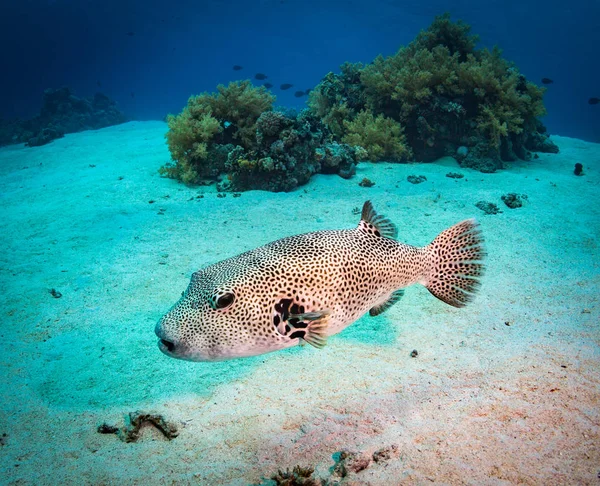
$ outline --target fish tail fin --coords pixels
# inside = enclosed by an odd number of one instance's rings
[[[483,237],[478,223],[473,219],[468,219],[453,226],[440,233],[424,250],[428,257],[428,266],[422,282],[433,295],[444,302],[455,307],[462,307],[472,300],[480,285],[479,278],[484,274],[484,267],[483,260],[486,254],[483,244]]]

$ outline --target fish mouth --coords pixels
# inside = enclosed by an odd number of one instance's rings
[[[175,342],[166,338],[165,334],[161,326],[162,321],[159,321],[155,328],[155,335],[159,338],[157,343],[160,351],[164,354],[170,357],[174,358],[178,358],[181,351],[180,346],[177,346]]]
[[[181,347],[170,341],[160,338],[157,343],[160,351],[167,356],[173,358],[181,360],[192,361],[198,361],[192,357],[188,356],[185,349]]]
[[[159,339],[158,344],[160,350],[164,353],[170,355],[174,352],[175,346],[176,345],[172,342],[164,339]]]

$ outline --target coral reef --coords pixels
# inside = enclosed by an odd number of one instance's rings
[[[205,93],[189,98],[187,105],[179,115],[168,115],[167,120],[169,130],[165,135],[169,149],[175,164],[169,164],[160,169],[162,174],[189,183],[198,183],[204,178],[214,178],[225,170],[225,166],[229,155],[236,145],[247,148],[256,148],[256,122],[263,112],[272,110],[272,106],[275,99],[264,87],[254,87],[249,81],[231,82],[228,86],[218,85],[216,93]]]
[[[389,57],[380,56],[367,65],[344,63],[339,74],[328,73],[309,95],[309,108],[298,113],[273,109],[275,98],[264,86],[256,87],[248,80],[218,86],[216,93],[205,93],[190,98],[182,113],[166,117],[169,127],[166,137],[173,161],[159,169],[162,175],[193,184],[208,180],[219,180],[219,191],[258,189],[273,191],[288,191],[306,183],[314,173],[338,174],[346,179],[354,175],[357,163],[364,160],[401,162],[415,157],[418,161],[431,161],[445,155],[455,156],[461,166],[491,172],[503,167],[505,161],[532,158],[532,151],[557,152],[558,148],[550,140],[538,117],[545,113],[543,102],[544,89],[530,82],[509,62],[503,59],[499,49],[476,49],[477,37],[470,34],[470,27],[461,21],[452,22],[446,14],[438,17],[408,45]]]
[[[545,90],[526,80],[513,64],[503,59],[499,49],[475,49],[478,37],[470,34],[470,26],[460,21],[452,23],[448,13],[436,18],[428,29],[422,32],[408,45],[389,57],[378,56],[371,64],[343,64],[340,74],[329,73],[310,93],[309,106],[335,136],[348,143],[362,144],[372,158],[401,159],[413,155],[419,161],[430,161],[445,155],[456,156],[461,165],[491,172],[503,167],[503,162],[531,157],[530,151],[557,152],[559,148],[550,141],[538,117],[546,114],[542,99]],[[378,123],[381,130],[402,149],[399,157],[381,150],[371,128]]]
[[[383,160],[392,161],[399,161],[408,159],[411,155],[411,150],[407,147],[402,125],[398,122],[381,114],[375,116],[370,112],[362,109],[352,121],[344,121],[345,134],[342,138],[343,142],[350,145],[359,146],[365,149],[367,158],[372,161],[379,161]]]
[[[91,98],[80,98],[74,95],[68,87],[61,88],[45,90],[43,97],[43,104],[39,115],[29,120],[0,121],[0,145],[5,145],[13,143],[25,143],[29,146],[37,146],[46,144],[69,133],[92,129],[97,129],[122,123],[128,120],[118,108],[115,102],[102,93],[97,93]]]
[[[169,128],[166,138],[174,163],[168,164],[160,169],[161,174],[189,183],[198,183],[205,179],[218,179],[222,174],[226,175],[217,186],[220,191],[236,191],[254,189],[274,191],[288,191],[306,183],[314,173],[335,173],[347,178],[353,176],[357,162],[365,157],[364,149],[330,141],[322,122],[311,112],[304,110],[299,113],[273,110],[274,96],[263,87],[254,87],[250,81],[241,81],[218,87],[218,92],[213,94],[206,93],[191,98],[181,114],[167,117]]]

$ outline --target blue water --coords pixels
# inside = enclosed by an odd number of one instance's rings
[[[2,46],[2,76],[0,80],[0,117],[33,117],[40,109],[43,89],[69,85],[78,96],[88,96],[100,90],[117,101],[122,109],[133,119],[162,119],[167,112],[180,112],[189,95],[213,90],[217,84],[266,73],[282,106],[302,107],[306,98],[294,98],[294,92],[312,87],[329,71],[334,71],[345,61],[368,62],[380,53],[388,55],[409,42],[439,14],[446,11],[470,24],[484,46],[498,45],[529,79],[540,83],[543,76],[553,79],[546,96],[547,116],[544,121],[552,133],[600,142],[600,105],[589,105],[587,99],[600,96],[599,30],[600,2],[591,0],[559,1],[531,1],[515,0],[428,2],[380,0],[362,1],[269,0],[265,1],[218,0],[212,1],[116,0],[96,1],[38,0],[11,2],[4,0],[0,17],[0,42]],[[276,88],[284,82],[295,86],[286,92]],[[234,64],[244,66],[242,71],[232,71]]]

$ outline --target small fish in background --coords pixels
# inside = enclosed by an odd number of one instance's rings
[[[541,82],[544,84],[548,85],[549,84],[553,84],[554,81],[552,79],[548,78],[544,78],[546,77],[542,78]]]
[[[235,65],[231,68],[235,71],[239,71],[243,69],[243,66],[237,65]]]
[[[588,104],[592,105],[596,105],[600,103],[600,98],[594,97],[590,98],[589,97]]]
[[[308,88],[310,89],[306,89],[305,92],[305,93],[307,96],[311,93],[312,89],[313,88]]]
[[[256,73],[254,77],[255,79],[259,80],[263,80],[267,79],[268,76],[262,73]]]
[[[130,94],[131,98],[135,98],[135,93],[132,91]]]
[[[268,83],[264,83],[263,86],[267,89],[271,89],[273,86],[273,84],[266,82]]]
[[[100,87],[102,86],[102,83],[99,81],[97,81],[97,86]]]
[[[293,87],[293,84],[285,83],[283,84],[281,84],[280,87],[281,90],[288,90],[289,88]]]
[[[300,98],[306,95],[305,91],[296,91],[294,94],[294,95],[296,98]]]
[[[127,36],[131,36],[130,37],[135,35],[135,33],[131,31],[130,31],[126,33]]]

